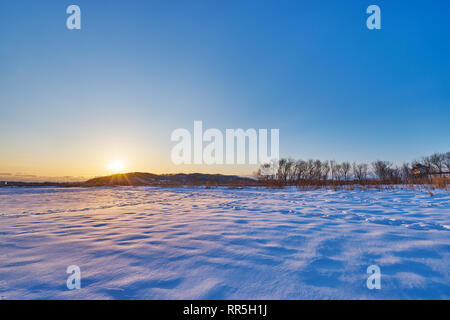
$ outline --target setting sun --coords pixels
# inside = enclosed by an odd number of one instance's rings
[[[116,172],[120,172],[124,170],[125,167],[123,162],[119,160],[118,160],[111,163],[107,166],[107,169],[110,171]]]

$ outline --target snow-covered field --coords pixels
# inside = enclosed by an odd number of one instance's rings
[[[433,197],[423,191],[400,190],[388,191],[335,191],[331,190],[303,191],[292,189],[276,190],[253,188],[234,190],[225,188],[211,189],[198,188],[120,187],[112,188],[0,188],[0,299],[132,299],[393,299],[450,299],[450,194],[438,190]],[[70,264],[81,267],[81,289],[71,291],[66,288],[66,269]],[[368,290],[366,268],[374,264],[381,268],[381,290]]]

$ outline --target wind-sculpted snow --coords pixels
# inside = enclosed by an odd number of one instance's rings
[[[74,299],[297,299],[450,299],[450,194],[438,190],[433,197],[425,191],[401,190],[379,191],[373,190],[335,191],[331,190],[301,191],[294,189],[277,190],[260,188],[228,189],[137,187],[110,188],[0,188],[0,297],[4,299],[47,299],[51,298]],[[81,268],[81,289],[71,291],[66,288],[66,269],[71,264]],[[381,268],[381,289],[369,290],[366,285],[367,267],[374,264]]]

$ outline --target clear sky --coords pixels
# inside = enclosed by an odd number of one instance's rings
[[[105,174],[109,163],[120,159],[130,171],[250,173],[254,169],[247,166],[175,166],[170,160],[171,132],[177,128],[193,129],[193,120],[202,120],[205,128],[280,128],[280,152],[282,156],[371,162],[377,158],[395,162],[410,161],[430,153],[450,151],[450,2],[446,0],[426,1],[330,1],[251,1],[247,0],[135,1],[64,0],[50,1],[0,0],[0,175],[77,176],[87,177]],[[68,30],[66,9],[72,3],[81,7],[82,30]],[[368,30],[366,8],[375,3],[381,8],[382,30]]]

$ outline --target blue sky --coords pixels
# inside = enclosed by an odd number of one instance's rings
[[[170,163],[171,133],[176,128],[192,129],[194,120],[202,120],[205,128],[280,128],[280,151],[282,156],[358,161],[389,160],[396,162],[409,161],[434,152],[450,150],[450,24],[448,17],[450,1],[168,1],[0,1],[0,173],[91,176],[103,173],[106,163],[121,158],[131,170],[161,172],[198,171],[243,172],[240,168],[177,167]],[[66,7],[71,4],[79,4],[82,14],[82,30],[66,29]],[[382,30],[366,29],[366,7],[375,3],[381,8]]]

